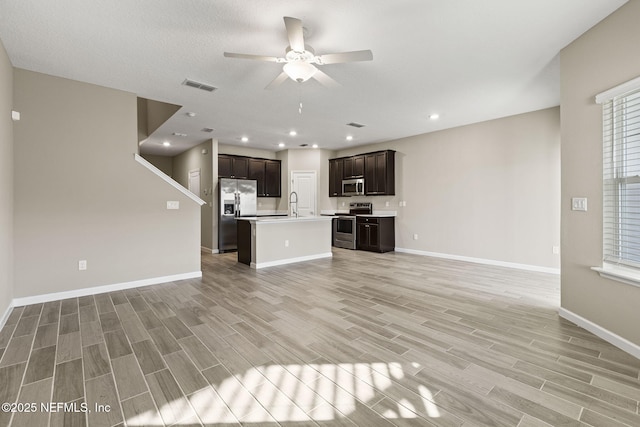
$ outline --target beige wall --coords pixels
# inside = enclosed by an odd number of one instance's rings
[[[140,155],[159,169],[168,176],[172,178],[173,172],[173,157],[145,154]]]
[[[13,297],[13,229],[14,218],[13,213],[13,146],[13,125],[11,117],[11,112],[13,108],[13,69],[3,45],[0,40],[0,328],[2,324],[2,318],[10,304]]]
[[[385,149],[396,149],[396,196],[386,196],[337,198],[337,209],[348,209],[348,202],[368,200],[373,202],[375,210],[394,210],[398,212],[396,220],[396,247],[410,250],[484,259],[552,269],[559,269],[559,255],[553,254],[553,246],[559,246],[560,201],[560,135],[559,110],[558,107],[416,136],[399,140],[341,151],[336,154],[343,156]],[[406,207],[398,206],[401,201],[406,202]],[[418,234],[418,240],[413,239],[413,234]]]
[[[137,150],[136,95],[128,93],[15,68],[14,73],[14,108],[22,112],[22,120],[14,126],[15,149],[14,166],[15,246],[15,297],[23,297],[200,271],[200,209],[198,205],[136,162],[133,155]],[[166,210],[166,203],[170,200],[180,201],[180,210]],[[88,271],[78,271],[78,262],[81,258],[88,261]]]
[[[593,101],[596,94],[634,78],[640,76],[640,57],[637,53],[640,36],[638,21],[640,14],[640,1],[630,1],[564,49],[561,53],[562,166],[562,251],[561,304],[563,308],[588,320],[640,346],[640,287],[633,286],[602,278],[589,267],[602,265],[602,109]],[[572,197],[588,197],[588,212],[578,212],[570,210]]]
[[[213,168],[212,139],[201,144],[186,151],[179,155],[174,157],[172,162],[173,168],[172,178],[186,188],[188,188],[188,179],[190,171],[200,169],[200,193],[196,195],[206,202],[201,208],[201,245],[206,248],[210,249],[214,249],[213,230],[213,216],[214,212],[213,208],[215,189],[213,178]],[[217,165],[217,155],[216,157],[216,167]]]

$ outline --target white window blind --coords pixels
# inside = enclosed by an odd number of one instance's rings
[[[640,269],[640,83],[634,89],[615,95],[608,99],[601,100],[603,104],[603,245],[604,262],[622,265]]]

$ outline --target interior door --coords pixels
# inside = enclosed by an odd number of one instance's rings
[[[313,216],[317,215],[316,208],[316,171],[292,171],[292,189],[297,195],[297,208],[298,216]],[[290,214],[293,213],[290,205]]]
[[[200,169],[197,169],[189,171],[188,182],[188,189],[194,194],[199,197],[201,197],[200,190]]]

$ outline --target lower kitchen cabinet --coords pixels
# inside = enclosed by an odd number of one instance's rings
[[[356,235],[357,249],[378,252],[387,252],[395,250],[395,217],[366,217],[358,216],[356,219],[356,226],[357,233]]]

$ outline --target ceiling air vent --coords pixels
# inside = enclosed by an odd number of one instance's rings
[[[351,126],[357,128],[361,128],[365,126],[366,125],[355,122],[350,122],[352,123],[347,123],[348,126]]]
[[[214,132],[215,129],[214,128],[206,127],[201,130],[202,132],[206,132],[209,133]]]
[[[217,88],[211,85],[210,85],[203,83],[194,81],[189,79],[185,79],[182,84],[188,86],[206,91],[211,92],[215,91]]]

